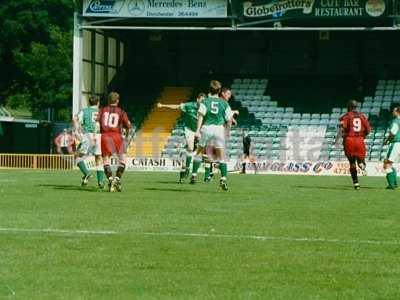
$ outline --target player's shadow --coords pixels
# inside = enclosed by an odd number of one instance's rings
[[[52,188],[56,190],[76,191],[91,192],[97,192],[100,190],[96,187],[87,187],[89,186],[83,187],[75,185],[69,185],[45,184],[36,185],[39,187],[47,187]]]
[[[189,193],[198,193],[201,191],[197,190],[173,188],[157,188],[153,187],[155,188],[144,188],[144,190],[149,191],[166,192],[172,192]],[[202,189],[201,193],[209,193],[211,194],[216,192],[210,191],[203,191]]]
[[[181,184],[177,181],[154,181],[151,183],[163,184],[167,185],[168,183],[168,185],[173,184]]]
[[[293,188],[306,189],[316,189],[329,190],[338,191],[339,189],[342,190],[354,190],[354,188],[353,187],[349,185],[331,186],[332,187],[324,186],[318,186],[312,185],[314,186],[307,186],[297,185],[292,187],[295,187]],[[366,186],[362,186],[361,189],[364,190],[382,190],[382,188],[370,187]]]

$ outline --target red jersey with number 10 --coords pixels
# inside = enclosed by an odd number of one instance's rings
[[[130,122],[126,113],[120,107],[116,106],[109,105],[101,109],[99,114],[100,130],[102,134],[107,133],[121,133],[122,127],[127,128],[131,128],[132,126]]]
[[[363,113],[361,113],[354,111],[350,111],[340,118],[340,122],[342,130],[343,138],[352,137],[361,137],[363,138],[371,132],[371,128],[369,123],[367,119]]]

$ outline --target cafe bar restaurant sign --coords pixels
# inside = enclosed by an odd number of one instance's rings
[[[263,1],[248,1],[243,3],[243,16],[250,18],[272,18],[295,17],[314,17],[326,18],[330,17],[339,18],[375,18],[387,16],[387,6],[384,0],[265,0]]]

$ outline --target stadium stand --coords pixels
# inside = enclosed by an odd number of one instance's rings
[[[282,107],[278,105],[279,101],[272,100],[270,95],[265,95],[268,85],[268,79],[235,78],[231,86],[235,98],[234,103],[244,110],[248,109],[249,115],[255,115],[256,122],[251,123],[241,122],[238,127],[232,129],[227,154],[231,158],[240,157],[242,148],[241,133],[244,127],[248,130],[253,142],[253,155],[260,159],[283,160],[345,160],[341,142],[335,143],[338,129],[338,118],[347,111],[345,107],[333,107],[330,113],[296,113],[296,107]],[[379,80],[373,95],[365,97],[361,104],[361,111],[368,117],[373,129],[372,133],[366,138],[367,150],[367,159],[374,161],[382,160],[387,151],[387,146],[383,146],[383,139],[388,122],[391,118],[390,110],[394,103],[400,103],[400,80]],[[184,143],[183,128],[179,122],[173,130],[161,155],[175,158],[180,155],[179,146]]]
[[[147,73],[139,77],[133,72],[134,68],[124,67],[114,78],[108,88],[109,92],[114,91],[120,93],[121,106],[127,113],[129,118],[136,128],[137,131],[142,127],[143,123],[153,107],[155,101],[161,94],[163,90],[163,85],[159,82],[153,80]],[[106,104],[107,95],[105,94],[103,104]],[[135,78],[134,82],[131,78]]]
[[[157,107],[153,105],[153,108],[144,120],[140,130],[137,134],[135,140],[136,141],[128,151],[128,154],[133,156],[148,157],[158,157],[170,135],[171,131],[180,115],[180,112]],[[165,87],[160,96],[156,99],[156,103],[161,102],[167,104],[174,104],[184,102],[191,95],[191,88],[185,87]]]

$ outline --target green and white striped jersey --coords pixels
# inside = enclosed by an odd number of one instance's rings
[[[99,112],[99,108],[96,106],[91,106],[89,107],[83,108],[78,114],[78,120],[84,134],[85,133],[100,133],[99,124],[97,121],[97,119]]]
[[[223,125],[232,118],[233,114],[231,109],[228,103],[224,100],[216,96],[209,96],[201,103],[198,112],[204,116],[203,125]]]
[[[197,119],[198,106],[197,102],[188,102],[186,103],[182,103],[180,106],[181,111],[183,112],[183,116],[185,127],[193,131],[196,131],[197,127]]]

